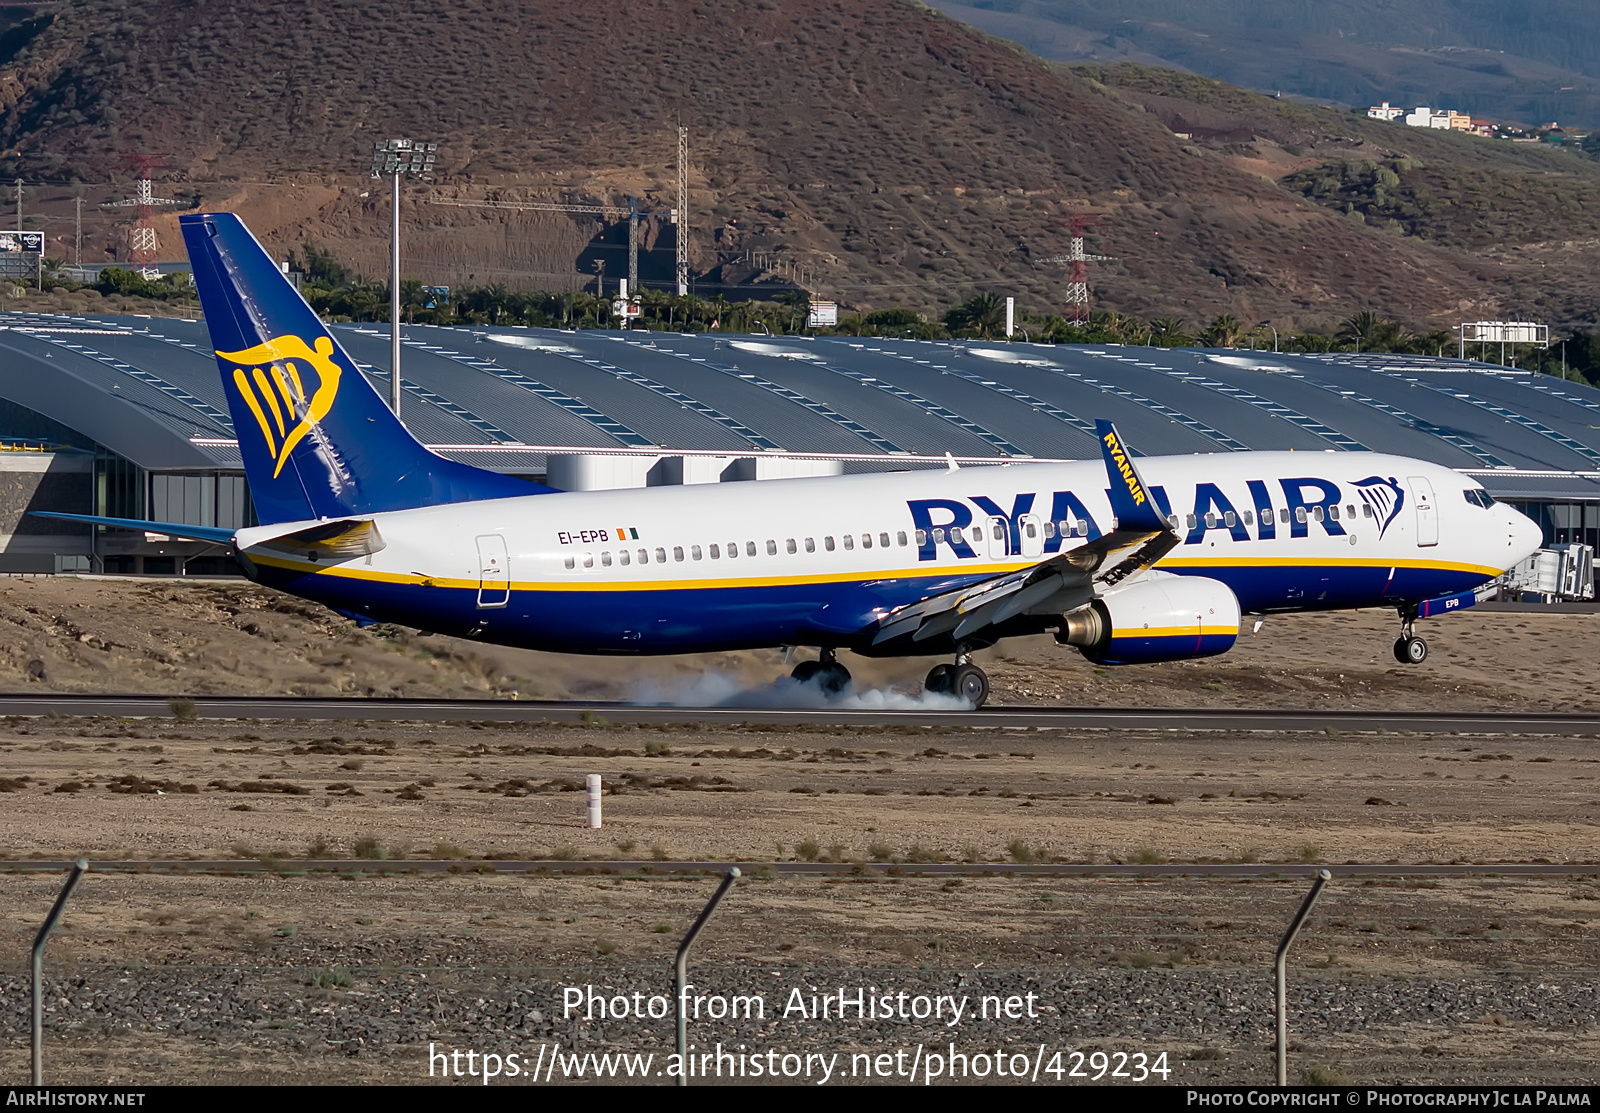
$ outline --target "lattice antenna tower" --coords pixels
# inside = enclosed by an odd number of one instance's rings
[[[135,220],[129,232],[129,261],[145,278],[152,279],[160,275],[156,265],[160,245],[153,223],[153,207],[176,204],[175,200],[153,196],[153,172],[158,169],[169,169],[172,165],[164,161],[164,156],[147,153],[134,153],[121,156],[120,164],[135,175],[134,196],[119,202],[106,203],[103,207],[114,208],[134,208]]]
[[[1106,215],[1102,213],[1081,213],[1068,216],[1071,237],[1068,254],[1039,260],[1040,264],[1065,263],[1069,265],[1069,278],[1063,313],[1066,319],[1076,324],[1086,323],[1089,319],[1089,293],[1087,279],[1087,263],[1092,262],[1106,262],[1115,261],[1114,257],[1089,254],[1085,252],[1085,231]]]
[[[684,126],[678,126],[677,168],[677,204],[673,217],[676,228],[676,247],[675,270],[678,296],[686,296],[689,291],[688,232],[688,129]]]

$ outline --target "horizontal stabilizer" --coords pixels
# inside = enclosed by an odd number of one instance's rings
[[[232,544],[236,531],[228,528],[200,526],[175,523],[77,514],[60,512],[28,511],[30,515],[167,535],[183,539]]]

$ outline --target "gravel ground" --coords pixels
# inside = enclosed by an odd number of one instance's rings
[[[541,1052],[653,1054],[650,1082],[672,1049],[671,960],[678,938],[712,888],[712,881],[450,875],[360,878],[90,876],[49,947],[47,1079],[82,1082],[426,1082],[430,1048],[539,1059]],[[1278,882],[999,879],[839,881],[751,878],[732,892],[695,949],[690,980],[705,1012],[689,1025],[696,1049],[842,1056],[844,1074],[885,1054],[939,1053],[1045,1055],[1042,1074],[1073,1068],[1072,1052],[1165,1056],[1172,1083],[1262,1083],[1272,1078],[1271,951],[1304,886]],[[1497,879],[1397,884],[1333,883],[1291,959],[1292,1071],[1301,1078],[1377,1083],[1574,1083],[1592,1079],[1600,1060],[1600,963],[1587,910],[1600,893],[1589,883]],[[824,994],[869,995],[966,999],[962,1018],[894,1019],[816,1014]],[[0,1070],[23,1071],[27,1046],[25,970],[18,962],[0,974]],[[18,956],[57,879],[8,876],[3,951]],[[629,1011],[659,995],[656,1018],[565,1010],[567,986],[628,998]],[[761,1016],[717,1019],[711,998],[760,995]]]

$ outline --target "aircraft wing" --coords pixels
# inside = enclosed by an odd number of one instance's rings
[[[873,645],[908,636],[915,642],[945,634],[958,641],[986,627],[1000,624],[1023,613],[1062,614],[1087,604],[1103,590],[1156,563],[1180,542],[1174,528],[1157,512],[1115,428],[1103,419],[1096,424],[1110,480],[1115,527],[1109,534],[1030,566],[906,605],[882,618]]]

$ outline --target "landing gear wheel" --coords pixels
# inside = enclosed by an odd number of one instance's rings
[[[806,684],[813,680],[823,670],[824,666],[820,661],[807,660],[799,663],[792,671],[791,677],[797,684]]]
[[[842,693],[850,687],[852,680],[850,673],[844,666],[834,662],[824,664],[819,662],[819,667],[816,673],[818,685],[825,696],[831,698]]]
[[[1394,645],[1394,654],[1397,660],[1404,664],[1420,664],[1428,657],[1428,644],[1420,637],[1411,636],[1398,639]]]
[[[974,709],[982,707],[986,701],[990,690],[989,680],[983,670],[975,665],[965,664],[955,668],[950,679],[950,692],[968,701]]]
[[[956,667],[949,664],[939,664],[929,671],[925,679],[924,686],[925,690],[930,693],[947,694],[951,691],[951,681]]]

